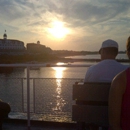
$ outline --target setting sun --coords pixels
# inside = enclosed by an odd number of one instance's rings
[[[52,21],[51,28],[48,29],[49,35],[50,33],[53,37],[58,38],[58,39],[63,38],[69,33],[69,29],[68,29],[65,27],[63,22],[58,21],[54,21],[53,23]]]

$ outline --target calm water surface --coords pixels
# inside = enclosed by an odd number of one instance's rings
[[[96,54],[96,56],[94,53],[93,55],[89,55],[79,56],[69,56],[68,58],[81,59],[100,59],[100,54]],[[128,59],[127,55],[125,54],[118,54],[116,58],[117,59]]]
[[[30,70],[30,77],[35,78],[84,78],[86,72],[88,68],[89,67],[42,67],[38,70]],[[26,77],[26,68],[17,69],[19,68],[15,69],[12,73],[8,74],[0,74],[0,76],[5,77]],[[77,59],[81,58],[79,59],[91,59],[95,58],[100,59],[100,55],[87,55],[83,56],[71,56],[71,58]],[[70,63],[68,64],[75,65],[92,65],[97,63],[95,62],[73,62],[75,63]],[[126,54],[118,54],[117,59],[128,59]],[[126,64],[129,65],[129,63]],[[124,62],[123,64],[125,64]]]

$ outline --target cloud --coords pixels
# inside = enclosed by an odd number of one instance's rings
[[[119,41],[124,41],[120,39],[126,39],[126,37],[122,35],[128,35],[129,33],[130,25],[129,20],[130,22],[130,4],[129,0],[120,0],[116,1],[112,0],[98,0],[94,1],[90,0],[0,0],[0,29],[2,29],[6,27],[13,32],[17,31],[18,33],[22,32],[22,36],[24,31],[25,32],[29,34],[27,35],[35,36],[40,39],[43,37],[44,40],[46,37],[46,29],[50,24],[53,20],[57,20],[62,21],[64,22],[66,27],[72,30],[72,33],[67,36],[67,39],[65,43],[69,46],[70,43],[71,46],[75,44],[76,45],[78,49],[81,43],[85,47],[91,49],[95,47],[89,44],[91,43],[94,45],[96,41],[97,43],[98,47],[102,40],[106,38],[110,38],[111,37],[116,39]],[[86,47],[86,43],[88,46],[90,47]]]

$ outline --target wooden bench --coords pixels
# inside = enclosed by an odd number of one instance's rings
[[[95,127],[95,126],[100,128],[101,127],[108,127],[108,99],[109,91],[111,83],[97,83],[87,82],[89,83],[81,84],[74,84],[73,87],[73,92],[72,97],[75,102],[75,103],[72,107],[72,121],[76,121],[78,125],[79,123],[78,130],[82,130],[86,128],[84,128],[84,122],[87,126],[91,126],[91,128]]]

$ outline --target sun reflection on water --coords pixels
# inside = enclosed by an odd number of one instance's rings
[[[66,67],[52,67],[55,71],[56,85],[57,83],[56,93],[56,97],[55,95],[56,99],[56,105],[53,109],[53,111],[60,111],[61,112],[62,111],[62,107],[66,104],[65,101],[62,96],[62,84],[61,86],[63,75],[63,71],[66,70]],[[58,65],[62,65],[62,63],[58,63]]]

